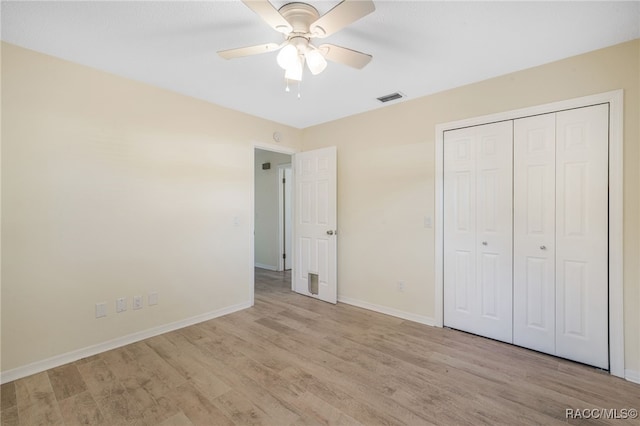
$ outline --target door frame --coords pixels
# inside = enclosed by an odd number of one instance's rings
[[[292,200],[294,191],[292,186],[293,182],[288,183],[290,191],[286,195],[282,180],[286,175],[286,171],[287,169],[291,170],[291,179],[293,179],[293,167],[291,162],[287,164],[282,164],[278,166],[279,191],[278,202],[279,209],[278,218],[278,240],[279,246],[278,271],[286,271],[286,260],[282,258],[282,254],[286,249],[286,253],[289,259],[293,254],[293,237],[290,238],[291,242],[291,246],[287,248],[285,238],[287,240],[285,218],[285,210],[284,205],[286,196],[289,196],[290,211],[291,209],[290,220],[293,221],[293,207]],[[291,232],[293,232],[293,224],[290,224]]]
[[[443,245],[444,241],[443,217],[444,173],[443,155],[444,132],[450,130],[560,111],[605,103],[609,104],[609,254],[608,262],[609,284],[609,358],[610,374],[625,378],[624,344],[623,253],[623,89],[567,100],[440,124],[436,125],[435,138],[435,291],[434,321],[436,326],[442,327],[444,319]]]
[[[255,150],[257,149],[285,154],[292,155],[292,177],[293,175],[293,155],[300,151],[292,147],[277,145],[276,144],[261,142],[253,142],[251,146],[250,162],[252,173],[250,198],[251,196],[251,209],[250,252],[250,265],[251,277],[249,281],[250,286],[249,290],[250,294],[250,306],[254,306],[255,300],[255,275],[254,271],[255,267]],[[292,215],[295,208],[295,196],[292,190],[292,197],[291,201],[292,211]],[[295,242],[292,245],[292,253],[294,248]]]

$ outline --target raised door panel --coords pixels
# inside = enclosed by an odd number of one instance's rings
[[[555,353],[555,143],[555,113],[514,120],[514,253],[513,335],[515,344],[551,354]]]
[[[608,354],[608,152],[608,105],[598,105],[557,113],[556,176],[557,181],[556,200],[556,250],[557,254],[556,281],[556,355],[606,369],[609,365]]]

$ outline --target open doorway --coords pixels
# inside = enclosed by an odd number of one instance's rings
[[[255,290],[268,291],[272,287],[285,287],[291,290],[291,266],[293,257],[292,248],[292,181],[292,155],[255,147],[254,156],[254,244]]]

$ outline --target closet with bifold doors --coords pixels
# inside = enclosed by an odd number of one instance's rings
[[[601,104],[448,131],[444,132],[444,219],[443,273],[444,283],[444,325],[450,327],[607,369],[609,365],[608,326],[608,164],[609,104]]]

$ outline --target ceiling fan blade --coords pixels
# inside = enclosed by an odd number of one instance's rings
[[[341,63],[354,68],[361,69],[371,61],[372,56],[361,52],[331,44],[323,44],[318,47],[325,58],[331,61]]]
[[[257,14],[270,26],[277,31],[286,34],[290,33],[292,30],[292,26],[275,8],[268,0],[242,0],[244,4]]]
[[[375,6],[372,0],[344,0],[336,6],[310,25],[310,31],[314,37],[323,38],[328,36],[338,31],[348,25],[371,13],[375,10]]]
[[[225,59],[232,59],[236,58],[264,53],[272,52],[278,50],[283,44],[268,43],[264,44],[246,47],[232,49],[220,51],[217,52],[219,56]]]

